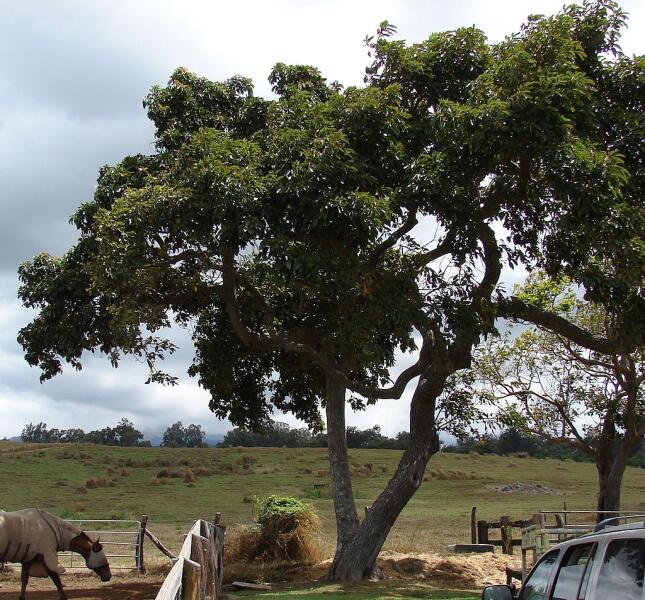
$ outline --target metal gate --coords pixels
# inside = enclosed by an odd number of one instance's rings
[[[143,542],[148,517],[144,515],[141,521],[131,520],[119,520],[97,519],[78,520],[66,519],[67,522],[74,524],[85,532],[94,540],[99,538],[110,564],[111,570],[133,570],[139,572],[144,572],[143,557]],[[71,552],[59,552],[60,564],[68,569],[74,569],[85,568],[85,562],[81,555]]]

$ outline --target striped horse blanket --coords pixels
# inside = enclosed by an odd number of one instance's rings
[[[0,562],[29,562],[40,554],[47,569],[60,574],[64,572],[64,568],[59,566],[57,552],[70,550],[71,540],[82,532],[65,521],[47,512],[37,509],[24,509],[13,512],[0,512]],[[46,571],[35,568],[30,574],[37,576],[47,576]]]

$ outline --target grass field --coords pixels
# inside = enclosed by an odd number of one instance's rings
[[[138,518],[143,514],[150,515],[150,528],[173,548],[178,547],[183,534],[197,517],[212,519],[216,511],[221,512],[226,525],[252,522],[254,515],[253,497],[274,494],[290,494],[306,498],[315,505],[322,519],[322,538],[325,554],[331,554],[334,544],[333,508],[328,485],[328,471],[325,449],[272,449],[218,448],[196,449],[124,448],[89,446],[50,446],[38,447],[0,442],[0,509],[11,510],[33,506],[40,507],[67,518]],[[401,552],[444,551],[449,543],[470,541],[469,521],[471,506],[478,506],[478,517],[496,521],[502,514],[522,519],[539,510],[561,509],[565,500],[569,509],[592,509],[595,503],[596,473],[594,465],[564,461],[472,455],[440,454],[433,457],[426,473],[428,478],[404,511],[390,535],[385,548]],[[398,450],[350,450],[357,504],[360,511],[372,502],[392,474],[400,455]],[[645,506],[645,469],[628,468],[623,480],[623,507],[642,510]],[[493,490],[493,486],[518,481],[541,484],[560,490],[561,494],[506,494]],[[197,481],[187,482],[177,475],[189,468]],[[91,488],[90,480],[103,487]]]

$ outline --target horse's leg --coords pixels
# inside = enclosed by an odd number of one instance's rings
[[[59,600],[67,600],[59,574],[53,571],[51,571],[46,567],[45,567],[49,576],[54,583],[59,593]]]
[[[25,600],[25,594],[29,579],[29,574],[31,566],[31,562],[22,563],[21,574],[21,590],[19,600]]]

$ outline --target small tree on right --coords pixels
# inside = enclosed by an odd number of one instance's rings
[[[539,327],[531,327],[518,333],[510,328],[501,338],[492,338],[477,351],[473,365],[476,376],[471,385],[471,391],[485,403],[498,407],[497,418],[502,425],[548,440],[571,444],[592,458],[597,466],[599,483],[597,506],[599,521],[612,515],[604,511],[619,511],[622,480],[628,460],[640,448],[645,432],[645,365],[643,348],[612,354],[604,354],[581,347],[567,338]],[[607,338],[615,337],[615,315],[611,315],[599,305],[583,300],[575,289],[565,280],[555,281],[536,273],[516,293],[532,306],[539,306],[596,335]]]

